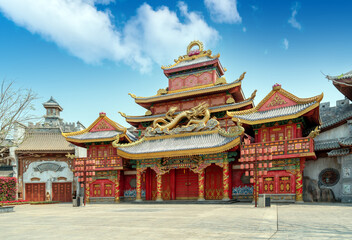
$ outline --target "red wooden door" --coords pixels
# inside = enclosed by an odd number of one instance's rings
[[[279,179],[279,193],[288,194],[286,193],[291,193],[291,177],[289,176],[280,176]]]
[[[45,201],[45,183],[26,183],[25,186],[25,196],[26,200],[31,201]]]
[[[100,197],[101,195],[102,190],[101,188],[101,184],[97,183],[94,183],[92,184],[93,186],[92,192],[93,191],[92,197]]]
[[[170,180],[170,173],[165,173],[167,174],[162,175],[162,199],[165,200],[169,200],[171,199],[171,195]]]
[[[198,197],[198,175],[194,173],[188,169],[177,169],[176,172],[176,199],[197,199]]]
[[[113,192],[114,194],[113,185],[110,183],[105,183],[104,186],[104,197],[114,197]]]
[[[215,199],[219,200],[223,198],[223,177],[222,168],[216,165],[211,165],[205,169],[205,199],[209,200],[213,200]]]
[[[52,201],[69,202],[73,201],[72,200],[72,183],[68,182],[70,183],[52,183]]]
[[[275,181],[275,177],[273,176],[271,177],[264,177],[263,182],[264,187],[264,191],[263,192],[267,194],[275,194],[276,192]]]

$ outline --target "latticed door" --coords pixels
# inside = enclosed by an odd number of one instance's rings
[[[283,176],[279,177],[279,193],[291,193],[291,177],[289,176]]]
[[[114,192],[112,184],[108,183],[110,184],[104,184],[104,197],[112,197],[114,196]]]
[[[101,185],[99,184],[93,184],[93,197],[100,197],[101,195]]]
[[[269,194],[275,194],[276,192],[275,181],[274,177],[264,177],[263,182],[263,187],[264,193]]]

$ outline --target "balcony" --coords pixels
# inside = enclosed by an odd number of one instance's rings
[[[79,166],[89,165],[95,167],[92,169],[97,170],[116,170],[123,169],[123,162],[121,157],[115,156],[113,157],[95,157],[79,158],[75,158],[74,161],[74,166],[81,167]]]
[[[272,147],[272,159],[293,158],[297,158],[304,157],[312,159],[317,159],[314,150],[314,139],[305,137],[307,138],[298,138],[289,140],[285,140],[266,142],[247,144],[241,146],[241,150],[248,150],[249,153],[254,152],[255,147],[260,148],[267,148]]]

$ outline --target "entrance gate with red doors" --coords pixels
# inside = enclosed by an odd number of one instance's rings
[[[222,189],[223,183],[223,177],[222,168],[214,164],[212,164],[212,165],[206,168],[205,171],[205,199],[208,200],[221,200],[223,197],[223,187]]]
[[[68,202],[72,202],[72,183],[70,182],[66,182],[64,183],[52,183],[52,201]]]
[[[28,201],[45,201],[45,183],[26,183],[25,186],[25,199]]]
[[[107,179],[99,179],[101,180],[97,180],[90,184],[91,188],[90,186],[91,191],[90,196],[93,197],[114,197],[115,195],[115,184],[111,181]]]
[[[190,170],[188,169],[176,169],[176,199],[197,199],[198,197],[198,175]]]

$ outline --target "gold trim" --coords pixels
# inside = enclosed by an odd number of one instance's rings
[[[319,95],[309,98],[299,98],[296,96],[292,94],[281,88],[279,89],[281,90],[272,90],[256,107],[251,109],[240,111],[230,112],[226,113],[231,117],[240,115],[246,115],[250,113],[254,113],[258,111],[272,96],[278,92],[279,93],[293,101],[298,104],[303,104],[310,103],[315,101],[319,103],[322,99],[323,97],[323,93],[322,93]]]
[[[236,109],[253,104],[253,99],[250,99],[250,101],[242,103],[237,103],[239,104],[235,106],[231,106],[225,105],[223,107],[214,109],[209,109],[210,113],[212,113],[229,110]],[[145,116],[131,116],[123,115],[120,113],[122,117],[124,117],[125,118],[127,122],[142,122],[153,121],[159,117],[151,116],[149,118],[145,118]],[[130,119],[132,118],[139,118],[139,119]],[[138,117],[142,117],[144,118],[140,118]],[[249,99],[244,100],[245,101]]]
[[[136,103],[149,103],[161,101],[170,99],[183,97],[191,95],[193,96],[198,94],[209,93],[225,90],[236,87],[241,85],[242,81],[237,79],[234,82],[227,85],[218,85],[214,86],[212,83],[209,90],[209,87],[203,87],[207,85],[200,86],[199,85],[200,89],[195,91],[189,92],[185,92],[186,90],[185,89],[177,94],[169,95],[171,94],[161,95],[156,95],[149,97],[136,97],[134,98]],[[146,98],[150,98],[153,97],[152,99],[148,99]]]
[[[206,56],[212,59],[215,59],[220,57],[220,54],[213,56],[211,50],[204,51],[203,47],[203,43],[197,40],[198,41],[193,41],[188,45],[187,50],[187,54],[182,56],[179,56],[179,58],[174,60],[175,63],[171,65],[166,66],[162,66],[161,69],[166,70],[172,68],[176,66],[180,63],[184,61],[191,61]],[[196,45],[198,45],[199,49],[199,53],[195,55],[189,55],[191,48]]]
[[[244,114],[238,115],[232,114],[235,112],[229,113],[231,112],[227,112],[227,115],[232,117],[235,116],[241,120],[241,122],[246,124],[251,125],[263,123],[273,122],[278,121],[287,120],[299,117],[304,114],[312,110],[317,107],[319,107],[319,101],[311,106],[295,114],[291,114],[291,115],[277,117],[265,119],[256,120],[252,121],[250,120],[246,120],[240,117],[241,116],[246,115]],[[246,111],[248,110],[243,110]]]
[[[172,93],[176,93],[184,91],[195,90],[193,89],[198,89],[202,88],[216,86],[213,83],[212,84],[202,85],[197,86],[188,88],[184,88],[176,90],[169,91],[168,94]]]
[[[188,156],[197,155],[212,154],[222,152],[224,152],[240,144],[240,137],[237,137],[237,138],[230,142],[222,146],[212,148],[202,149],[179,150],[175,151],[170,151],[151,153],[147,153],[135,154],[127,153],[117,148],[116,149],[119,156],[129,159],[136,159],[157,158],[167,157]]]
[[[81,143],[87,142],[104,141],[110,141],[115,140],[115,136],[114,138],[102,138],[98,139],[80,140],[69,138],[72,136],[80,135],[88,132],[94,127],[95,127],[98,122],[102,120],[104,120],[117,130],[122,132],[124,133],[119,136],[123,137],[127,137],[126,138],[129,142],[133,142],[132,141],[128,136],[126,133],[128,129],[115,122],[109,118],[105,115],[100,115],[89,127],[80,131],[73,132],[67,133],[62,133],[62,134],[66,139],[67,141]]]

